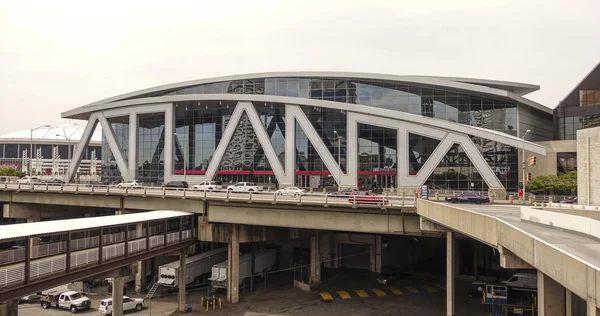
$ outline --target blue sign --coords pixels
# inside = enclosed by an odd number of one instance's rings
[[[427,200],[428,200],[428,187],[427,185],[423,185],[422,187],[421,185],[421,198]]]

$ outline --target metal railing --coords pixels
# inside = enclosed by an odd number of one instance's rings
[[[66,252],[66,240],[58,242],[32,246],[31,255],[32,259],[58,254]],[[13,249],[0,251],[0,265],[8,264],[25,260],[25,248],[20,248],[18,249]],[[99,246],[99,236],[93,236],[95,237],[90,237],[75,239],[71,239],[71,251],[75,251]],[[125,240],[125,232],[110,234],[105,234],[103,237],[103,244],[107,245],[122,242]],[[141,232],[133,230],[129,231],[129,240],[145,237],[146,228],[143,228]],[[160,224],[149,228],[152,235],[162,232],[164,225]],[[144,241],[144,248],[145,246],[145,239]]]
[[[32,192],[57,192],[73,194],[135,196],[191,199],[237,201],[301,204],[342,205],[347,205],[352,203],[348,196],[339,197],[334,195],[330,192],[309,192],[299,195],[277,195],[275,191],[249,192],[243,192],[235,193],[229,190],[194,190],[190,188],[186,189],[172,189],[157,187],[120,188],[113,186],[91,187],[86,185],[74,184],[69,184],[57,186],[53,186],[45,184],[24,184],[4,183],[4,185],[0,184],[0,191],[8,191],[19,192],[23,191]],[[404,192],[394,192],[390,190],[384,190],[381,195],[390,200],[388,207],[401,206],[411,203],[415,198],[415,194],[407,194]],[[455,194],[463,191],[451,191]]]

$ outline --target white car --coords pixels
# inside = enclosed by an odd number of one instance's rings
[[[197,190],[204,191],[221,190],[222,186],[221,182],[215,181],[204,181],[200,183],[193,186],[192,189],[196,191]]]
[[[280,189],[276,191],[276,194],[279,195],[290,195],[295,196],[304,195],[306,194],[306,190],[298,188],[299,187],[285,187],[287,188]]]
[[[40,181],[38,177],[32,176],[26,176],[17,180],[17,183],[20,184],[26,184],[37,183]]]
[[[131,180],[133,181],[128,181],[122,182],[117,185],[118,188],[142,188],[142,186],[140,182],[136,180]]]
[[[140,311],[144,308],[144,299],[138,298],[131,298],[123,295],[123,311],[135,310]],[[98,311],[103,314],[112,315],[112,298],[108,298],[100,301],[100,305]]]

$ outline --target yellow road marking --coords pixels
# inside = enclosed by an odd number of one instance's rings
[[[350,299],[351,297],[348,292],[344,291],[337,291],[337,292],[343,300],[344,299]]]
[[[398,288],[387,288],[395,295],[403,295],[403,292],[402,291],[397,289]]]
[[[354,290],[357,294],[358,296],[362,298],[366,297],[370,297],[369,296],[365,291],[361,290]]]
[[[326,292],[322,292],[318,294],[322,297],[322,299],[325,301],[332,301],[333,299],[333,298],[330,293]]]
[[[383,290],[379,289],[370,289],[378,296],[387,296],[387,295]]]
[[[438,291],[434,288],[429,286],[423,286],[423,287],[427,292],[431,293],[435,293]]]
[[[419,293],[421,292],[417,289],[413,287],[406,287],[406,289],[408,289],[410,293]]]

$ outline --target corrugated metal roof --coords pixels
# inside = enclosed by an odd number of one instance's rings
[[[161,211],[154,211],[131,214],[73,219],[40,222],[6,225],[2,225],[0,231],[0,240],[17,238],[38,235],[54,233],[61,233],[76,230],[99,228],[106,226],[113,226],[122,224],[173,218],[182,216],[191,215],[191,213],[179,211],[163,210]]]

